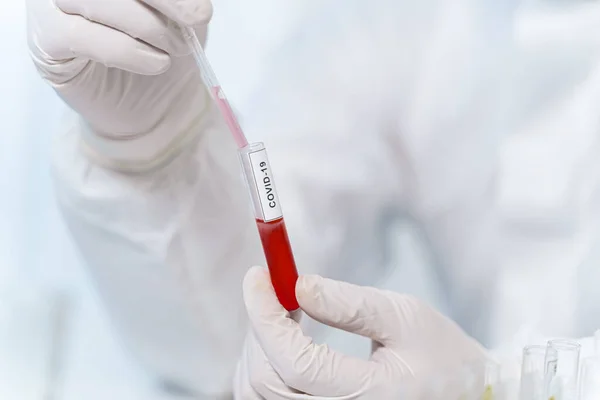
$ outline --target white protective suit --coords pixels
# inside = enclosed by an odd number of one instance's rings
[[[600,6],[590,2],[580,13],[545,11],[526,13],[511,2],[465,0],[404,2],[381,0],[365,2],[331,0],[306,21],[301,31],[286,42],[257,100],[243,112],[249,136],[267,142],[299,270],[375,286],[385,278],[386,229],[394,219],[409,218],[419,226],[424,242],[435,256],[434,269],[443,282],[450,315],[468,332],[485,343],[501,340],[535,318],[537,328],[568,336],[578,320],[577,305],[578,267],[585,266],[597,235],[598,131],[597,105],[600,98],[600,61],[597,34]],[[143,365],[166,381],[187,386],[212,398],[227,391],[246,331],[240,286],[247,267],[263,262],[255,226],[239,174],[234,145],[218,112],[198,93],[193,104],[204,109],[181,147],[151,132],[146,136],[117,140],[95,135],[75,116],[65,125],[56,147],[54,171],[60,204],[74,238],[120,332]],[[157,121],[165,135],[179,133],[169,129]]]

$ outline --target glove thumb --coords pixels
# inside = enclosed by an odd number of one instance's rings
[[[411,312],[411,308],[418,307],[415,301],[410,297],[384,291],[369,287],[363,287],[347,283],[324,278],[316,275],[307,275],[299,277],[296,287],[296,296],[302,310],[312,318],[324,324],[372,339],[386,346],[390,345],[398,330],[398,309]]]

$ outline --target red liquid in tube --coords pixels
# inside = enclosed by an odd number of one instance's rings
[[[254,209],[255,217],[264,252],[275,293],[281,305],[288,311],[294,311],[300,309],[296,298],[295,291],[298,274],[284,220],[283,213],[276,189],[272,172],[265,148],[263,143],[258,142],[249,144],[239,150],[242,167]]]
[[[266,222],[256,218],[257,224],[265,255],[271,279],[277,297],[284,308],[289,311],[293,311],[298,309],[299,305],[296,298],[295,289],[296,283],[298,279],[298,274],[287,232],[284,220],[285,219],[281,218],[274,221]]]

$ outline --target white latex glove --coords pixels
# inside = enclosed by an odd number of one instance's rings
[[[355,399],[392,399],[411,398],[424,392],[418,382],[434,377],[441,371],[455,371],[468,364],[481,365],[486,361],[485,351],[476,341],[468,336],[453,322],[411,296],[331,280],[315,276],[300,276],[296,289],[297,297],[303,311],[311,317],[327,325],[371,338],[374,342],[370,360],[357,359],[333,351],[324,345],[317,345],[301,331],[300,325],[278,304],[266,269],[255,267],[247,273],[244,284],[244,297],[252,328],[246,342],[246,348],[237,369],[234,385],[236,399],[295,399],[318,398]],[[403,397],[410,393],[411,397]]]
[[[50,83],[58,93],[87,122],[85,140],[89,149],[116,165],[120,163],[149,163],[168,156],[169,151],[181,144],[197,126],[209,103],[189,50],[176,24],[194,26],[200,38],[205,41],[206,27],[212,15],[211,0],[27,0],[29,45],[32,58],[42,77]]]

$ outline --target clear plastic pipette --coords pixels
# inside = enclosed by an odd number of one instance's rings
[[[199,68],[206,86],[207,86],[215,100],[229,128],[238,147],[243,148],[249,144],[230,105],[224,93],[208,60],[194,29],[189,27],[182,27],[183,36],[191,49],[196,62]]]
[[[286,310],[293,311],[298,310],[299,306],[295,294],[295,287],[298,275],[282,212],[265,146],[262,142],[249,144],[219,83],[193,28],[182,27],[183,35],[191,49],[204,81],[220,110],[239,149],[240,160],[252,202],[258,229],[274,289],[279,301]]]

